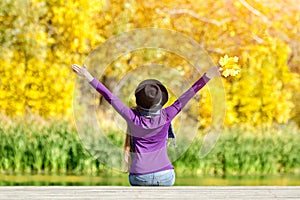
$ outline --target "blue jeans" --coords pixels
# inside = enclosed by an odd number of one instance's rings
[[[169,169],[171,170],[166,170],[158,172],[140,175],[129,175],[129,181],[132,186],[172,186],[175,182],[175,173],[173,169]]]

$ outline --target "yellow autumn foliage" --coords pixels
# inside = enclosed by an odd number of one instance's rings
[[[74,87],[74,76],[69,68],[72,63],[83,63],[88,54],[107,39],[117,34],[137,28],[150,27],[166,28],[180,32],[190,37],[209,53],[216,64],[222,56],[220,64],[228,64],[223,66],[223,81],[226,92],[226,125],[240,124],[257,125],[280,123],[286,123],[293,119],[299,119],[300,107],[299,103],[300,85],[299,79],[300,65],[300,13],[297,0],[279,1],[268,0],[255,2],[230,0],[223,1],[203,0],[188,1],[170,0],[159,1],[149,0],[134,1],[116,0],[54,0],[50,1],[36,0],[25,1],[21,0],[0,1],[0,111],[10,116],[25,116],[33,112],[45,117],[67,118],[72,120],[72,98]],[[122,74],[134,69],[141,65],[154,63],[172,67],[184,78],[191,77],[194,73],[188,62],[161,49],[156,50],[148,49],[133,52],[116,59],[106,71],[103,78],[104,83],[109,85],[109,80],[118,80]],[[209,126],[211,115],[210,95],[205,89],[201,94],[199,105],[194,111],[200,110],[199,120],[202,127]],[[222,57],[227,54],[234,57],[226,57]]]
[[[5,112],[8,116],[23,116],[28,114],[35,113],[45,117],[54,117],[71,119],[72,115],[72,97],[74,86],[74,78],[69,67],[71,62],[82,62],[85,55],[91,51],[99,42],[104,41],[103,37],[97,33],[96,28],[92,31],[94,24],[93,19],[96,14],[92,12],[96,7],[98,11],[102,9],[102,1],[89,1],[85,0],[79,1],[43,1],[39,0],[29,1],[15,0],[13,1],[1,1],[0,15],[2,47],[0,57],[0,73],[1,77],[0,94],[0,110]]]
[[[220,58],[219,62],[220,66],[219,70],[220,70],[222,75],[225,77],[232,76],[236,76],[240,71],[240,67],[238,63],[238,56],[230,57],[228,55],[224,55],[226,56]]]

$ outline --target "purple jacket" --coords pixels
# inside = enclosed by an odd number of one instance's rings
[[[132,137],[135,150],[130,169],[130,174],[144,174],[156,172],[174,168],[168,158],[166,146],[166,139],[171,122],[174,118],[188,102],[210,79],[205,74],[197,81],[171,105],[160,110],[160,114],[150,118],[141,115],[136,111],[129,108],[117,97],[107,89],[104,85],[94,78],[90,83],[113,107],[126,121],[127,123]]]

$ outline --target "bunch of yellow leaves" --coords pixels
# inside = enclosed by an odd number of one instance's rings
[[[219,69],[223,76],[225,77],[232,76],[236,76],[240,71],[240,66],[238,64],[238,56],[230,57],[227,55],[223,56],[225,57],[221,57],[219,61],[220,67]]]

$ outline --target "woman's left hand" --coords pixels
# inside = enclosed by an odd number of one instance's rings
[[[87,79],[89,82],[93,80],[93,76],[88,72],[86,65],[82,65],[84,66],[82,67],[76,64],[73,64],[72,67],[73,71],[78,75]]]

